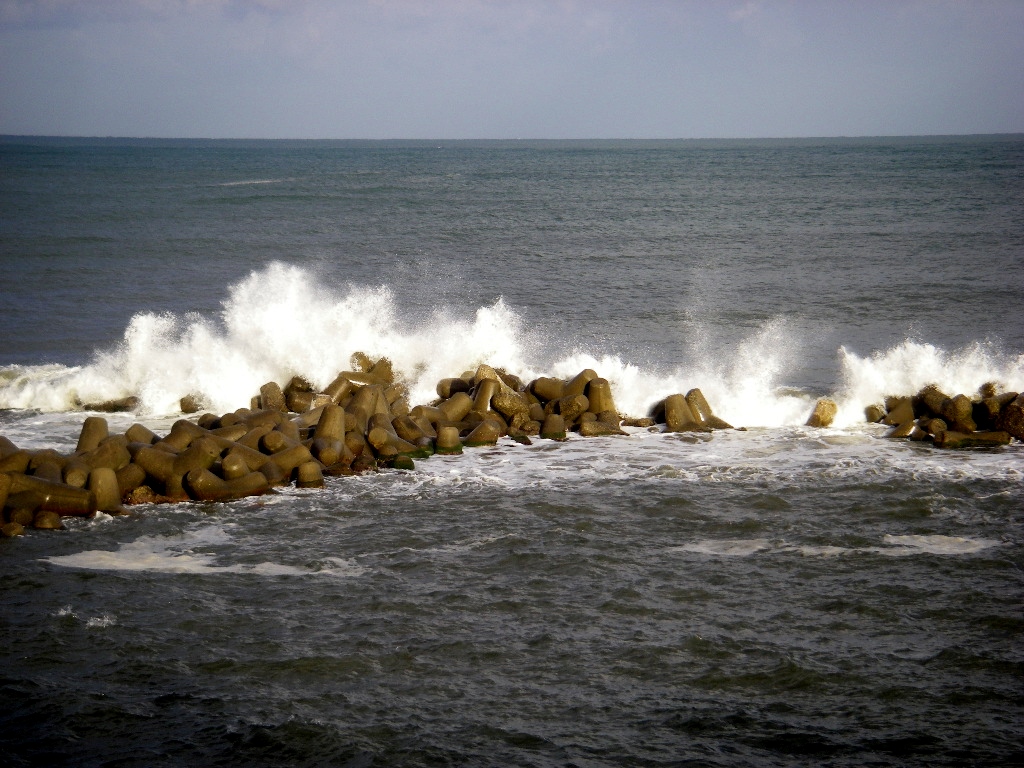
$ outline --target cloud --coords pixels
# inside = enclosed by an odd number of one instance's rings
[[[751,0],[729,12],[728,17],[731,22],[739,24],[745,34],[759,43],[764,48],[778,51],[793,50],[797,48],[803,43],[802,18],[794,13],[794,8],[791,4],[773,3],[767,6],[759,0]]]
[[[299,11],[307,4],[307,0],[87,0],[0,0],[0,26],[8,28],[28,27],[59,28],[80,28],[96,23],[129,22],[150,19],[165,19],[188,13],[213,13],[227,17],[239,18],[252,13],[266,13],[281,14]]]
[[[729,19],[735,22],[741,22],[760,12],[760,4],[754,0],[750,0],[741,6],[729,12]]]
[[[0,132],[152,135],[371,137],[816,135],[891,132],[976,132],[1013,130],[1021,124],[1022,5],[991,3],[976,7],[927,1],[880,6],[866,0],[833,5],[799,0],[640,0],[235,0],[0,0],[0,128]]]

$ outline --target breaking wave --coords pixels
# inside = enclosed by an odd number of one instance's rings
[[[653,404],[670,393],[700,387],[718,414],[736,426],[786,426],[803,424],[817,395],[787,379],[801,345],[799,335],[784,318],[771,319],[727,353],[695,348],[685,368],[646,369],[618,356],[598,356],[585,349],[551,349],[537,328],[528,327],[516,310],[500,299],[467,315],[442,306],[411,325],[404,317],[394,295],[387,288],[329,284],[314,271],[274,262],[230,287],[217,316],[140,313],[133,318],[115,348],[96,352],[87,366],[10,366],[0,370],[0,408],[59,412],[80,409],[84,404],[137,396],[144,415],[163,416],[177,413],[180,399],[187,394],[201,395],[211,411],[226,412],[247,404],[264,382],[300,376],[324,388],[340,371],[350,369],[353,352],[388,357],[408,386],[413,404],[433,401],[437,380],[470,370],[485,362],[528,379],[543,375],[569,377],[588,367],[610,380],[619,411],[632,416],[645,415]],[[981,383],[994,380],[1006,389],[1024,390],[1024,355],[1011,355],[981,343],[950,352],[910,339],[897,346],[863,357],[842,347],[837,352],[843,385],[833,395],[840,406],[835,426],[841,429],[863,421],[863,407],[891,394],[909,394],[932,382],[952,392],[974,392]]]

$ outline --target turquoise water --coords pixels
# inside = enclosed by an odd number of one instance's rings
[[[700,386],[719,415],[748,430],[684,436],[629,429],[627,437],[500,445],[359,478],[331,478],[328,487],[224,504],[142,507],[131,517],[72,521],[66,531],[5,540],[0,550],[4,635],[0,745],[10,765],[992,765],[1020,763],[1024,453],[1019,443],[998,450],[951,453],[881,438],[882,428],[862,423],[864,405],[932,383],[970,395],[985,381],[1024,391],[1024,140],[1018,137],[731,142],[228,142],[6,139],[0,143],[0,255],[4,268],[0,339],[0,431],[19,445],[72,451],[84,416],[74,402],[140,395],[139,412],[109,417],[114,429],[139,421],[168,430],[181,395],[200,392],[218,413],[244,406],[264,381],[302,374],[323,386],[359,351],[391,357],[419,403],[431,399],[435,381],[489,361],[529,378],[594,368],[611,381],[619,410],[641,416],[659,397]],[[833,429],[802,426],[817,396],[833,395],[841,409]]]

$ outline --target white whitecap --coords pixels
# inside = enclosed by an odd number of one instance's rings
[[[672,551],[678,551],[717,556],[736,557],[748,556],[760,551],[770,548],[770,542],[762,537],[755,539],[739,539],[701,540],[688,543],[672,549]]]
[[[936,535],[885,535],[883,539],[884,546],[870,551],[891,556],[898,556],[924,554],[951,555],[960,555],[973,554],[1002,544],[998,541],[985,539],[974,539],[956,536]]]
[[[273,562],[218,564],[220,557],[215,553],[195,551],[197,547],[226,543],[231,539],[222,528],[211,527],[176,536],[144,536],[134,541],[125,543],[115,550],[89,550],[69,555],[47,557],[41,560],[57,566],[90,570],[130,572],[151,572],[177,574],[248,574],[264,576],[305,576],[321,574],[325,575],[348,576],[357,575],[362,572],[356,565],[345,562],[331,561],[333,567],[318,570]]]

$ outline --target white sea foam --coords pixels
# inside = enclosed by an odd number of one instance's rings
[[[669,372],[645,370],[616,356],[595,357],[585,352],[577,351],[555,362],[552,374],[567,379],[585,368],[592,368],[611,383],[618,410],[631,415],[646,415],[653,404],[672,393],[685,393],[694,388],[700,388],[716,414],[735,426],[780,426],[804,423],[813,405],[813,398],[788,388],[784,376],[792,366],[798,351],[798,345],[792,329],[784,319],[778,318],[769,321],[740,344],[731,356],[723,357],[709,341],[698,336],[692,341],[691,363]]]
[[[86,627],[91,629],[98,628],[104,628],[114,626],[117,622],[115,617],[109,614],[100,614],[102,615],[86,618],[85,623]],[[74,610],[70,604],[62,607],[56,612],[55,616],[59,618],[67,618],[80,620],[81,618]]]
[[[274,184],[294,181],[294,178],[273,178],[269,179],[256,179],[225,182],[221,182],[216,186],[228,187],[241,186]]]
[[[1001,542],[993,540],[968,538],[955,536],[937,535],[885,535],[882,541],[887,546],[871,550],[884,555],[896,556],[926,554],[949,555],[960,555],[973,554],[989,548],[1000,546]]]
[[[833,546],[794,545],[784,542],[771,542],[765,538],[740,539],[698,540],[671,549],[671,551],[730,557],[743,557],[759,553],[777,554],[784,553],[798,553],[806,557],[833,557],[863,554],[879,554],[891,557],[897,557],[930,554],[958,556],[975,554],[984,550],[1002,545],[1000,541],[941,535],[884,535],[881,547],[852,548]]]
[[[364,570],[354,562],[331,558],[327,567],[300,567],[273,562],[220,564],[221,556],[215,553],[196,550],[232,543],[230,535],[221,527],[208,526],[179,535],[169,536],[143,536],[133,541],[122,544],[117,550],[89,550],[69,555],[48,557],[42,560],[57,566],[90,570],[206,575],[229,574],[248,574],[264,576],[307,576],[314,575],[350,577],[360,575]]]
[[[322,388],[341,370],[349,369],[353,352],[388,357],[409,387],[412,404],[431,402],[437,381],[485,363],[511,371],[526,379],[541,375],[569,377],[590,367],[611,382],[618,410],[632,416],[646,415],[652,405],[666,395],[700,387],[717,414],[736,426],[775,427],[803,425],[815,398],[786,379],[800,354],[800,333],[783,318],[770,320],[724,356],[698,333],[691,341],[691,363],[674,370],[643,368],[621,356],[592,354],[586,350],[543,347],[543,328],[531,328],[501,299],[466,316],[442,307],[410,325],[389,289],[327,284],[315,271],[273,262],[231,287],[217,317],[144,313],[134,316],[117,347],[97,352],[89,365],[71,367],[52,365],[0,368],[0,408],[59,412],[73,410],[77,404],[140,396],[140,415],[151,418],[177,414],[181,396],[197,393],[213,412],[226,412],[247,404],[264,382],[300,375]],[[988,379],[1015,390],[1024,390],[1024,355],[1010,355],[981,344],[951,353],[921,342],[910,341],[864,358],[842,347],[839,354],[843,386],[835,395],[840,407],[835,426],[844,430],[863,422],[863,407],[890,394],[910,394],[933,382],[951,392],[971,392]]]
[[[673,549],[672,551],[686,552],[716,556],[735,557],[742,557],[770,549],[771,545],[767,539],[761,538],[749,539],[700,540],[682,545]]]

